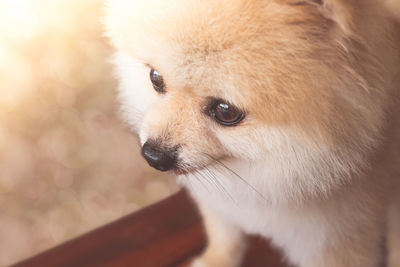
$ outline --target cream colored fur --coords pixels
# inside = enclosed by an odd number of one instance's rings
[[[179,146],[179,167],[188,173],[179,177],[179,182],[189,189],[202,211],[209,236],[209,248],[192,266],[238,266],[245,249],[244,233],[257,234],[269,239],[284,252],[289,262],[301,267],[376,267],[384,261],[387,230],[397,227],[387,227],[387,212],[390,205],[392,218],[396,218],[397,207],[392,200],[399,182],[400,158],[400,26],[395,18],[397,2],[371,0],[134,0],[108,0],[106,22],[107,32],[118,51],[114,59],[120,84],[119,97],[124,118],[140,136],[142,144],[150,138],[162,140],[164,146]],[[204,114],[204,103],[208,97],[222,98],[247,112],[243,123],[233,127],[223,127]],[[150,68],[155,68],[163,75],[167,88],[165,94],[160,95],[152,87],[149,77]],[[391,252],[391,265],[396,267],[396,253]]]

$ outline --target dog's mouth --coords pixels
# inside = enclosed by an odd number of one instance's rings
[[[203,170],[207,169],[211,166],[219,166],[223,168],[227,168],[225,164],[223,163],[222,162],[223,158],[217,158],[205,153],[202,153],[207,157],[202,160],[202,163],[192,164],[185,163],[181,162],[177,162],[176,166],[172,168],[169,172],[177,176],[186,175],[199,172]]]
[[[180,162],[178,162],[176,166],[169,171],[172,174],[176,176],[188,175],[194,173],[195,173],[204,169],[212,163],[198,164],[194,165]]]
[[[178,168],[174,168],[176,169],[171,170],[172,174],[176,175],[177,176],[186,175],[190,173],[191,171],[184,169]]]
[[[186,175],[193,173],[200,170],[204,168],[206,166],[194,166],[187,164],[178,163],[175,167],[170,170],[171,173],[177,176]]]

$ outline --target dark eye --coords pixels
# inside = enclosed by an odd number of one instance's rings
[[[157,71],[153,69],[151,69],[150,74],[150,79],[152,83],[155,90],[159,93],[165,93],[165,84],[163,78],[163,76]]]
[[[235,126],[241,122],[244,118],[245,117],[245,113],[233,105],[223,101],[224,100],[217,100],[211,107],[211,108],[209,112],[211,116],[212,117],[219,123],[222,125],[227,126]]]

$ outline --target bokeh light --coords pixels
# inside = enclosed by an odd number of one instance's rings
[[[14,38],[18,40],[29,39],[33,37],[37,33],[39,25],[37,8],[38,8],[34,1],[30,0],[2,0],[0,3],[0,31],[4,33],[7,38]]]
[[[102,13],[102,0],[0,0],[0,241],[0,267],[23,259],[113,220],[162,198],[176,190],[173,179],[169,179],[149,169],[139,156],[137,138],[119,121],[114,97],[116,84],[112,77],[111,66],[107,63],[112,51],[104,37],[101,23]]]

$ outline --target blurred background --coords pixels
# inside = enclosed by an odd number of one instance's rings
[[[101,23],[102,11],[101,0],[0,0],[0,266],[9,265],[118,218],[165,197],[176,190],[174,179],[162,176],[148,168],[139,155],[137,139],[118,118],[118,106],[114,99],[116,85],[108,59],[113,51],[104,35]]]

